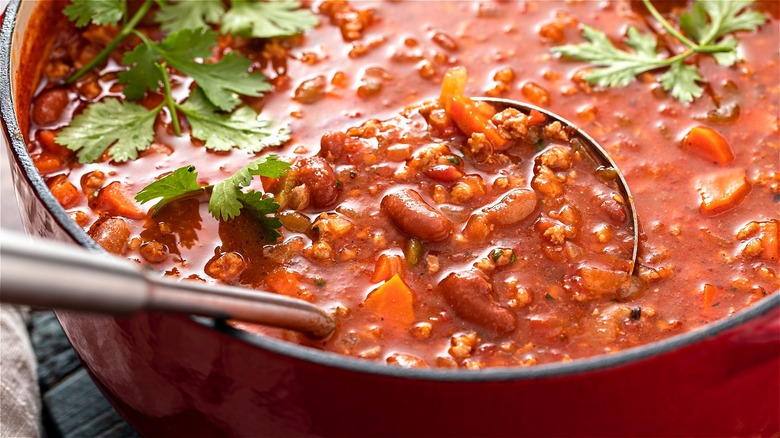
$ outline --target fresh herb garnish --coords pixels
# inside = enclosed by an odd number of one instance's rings
[[[318,24],[317,18],[308,11],[301,10],[298,1],[275,1],[271,2],[246,0],[231,0],[232,8],[222,17],[222,28],[223,32],[247,37],[264,38],[293,35],[312,28]]]
[[[546,293],[545,296],[546,299],[549,300],[556,300],[554,296],[553,297],[550,293]]]
[[[461,165],[461,161],[460,158],[454,155],[448,155],[444,158],[446,158],[448,162],[457,166]]]
[[[221,24],[222,33],[258,38],[268,38],[290,36],[310,29],[317,25],[318,20],[309,10],[300,9],[299,2],[286,0],[274,1],[232,0],[228,11],[221,0],[178,0],[173,2],[163,4],[154,19],[161,24],[162,29],[167,32],[204,27]]]
[[[152,143],[154,135],[154,122],[157,112],[162,108],[162,104],[155,110],[150,111],[138,104],[127,102],[121,102],[113,97],[87,106],[83,113],[73,119],[70,124],[60,132],[56,138],[57,143],[77,152],[77,156],[80,162],[86,163],[98,160],[110,145],[115,145],[108,153],[112,159],[119,162],[135,159],[139,151],[146,149]]]
[[[290,138],[287,128],[273,128],[270,121],[258,118],[257,114],[247,106],[240,107],[240,96],[258,96],[272,87],[259,72],[250,72],[251,60],[232,52],[215,62],[207,62],[217,41],[217,33],[208,28],[209,24],[222,23],[222,32],[238,32],[247,37],[262,33],[264,37],[285,36],[311,28],[318,23],[311,11],[298,10],[298,2],[284,1],[270,3],[240,0],[233,0],[227,14],[224,5],[220,0],[169,2],[162,0],[146,0],[105,49],[67,81],[71,83],[104,61],[123,39],[134,33],[142,42],[124,55],[121,62],[129,69],[118,73],[118,83],[126,85],[122,92],[128,100],[140,100],[149,92],[163,91],[164,99],[160,105],[148,110],[139,105],[110,98],[91,105],[58,134],[56,141],[74,151],[82,163],[96,161],[110,147],[109,155],[114,161],[121,162],[137,158],[139,152],[149,147],[154,137],[154,119],[161,110],[168,110],[175,135],[180,136],[179,112],[187,117],[192,137],[203,141],[206,148],[222,151],[235,147],[250,152],[257,152],[266,147],[282,144]],[[74,0],[65,10],[65,14],[79,26],[114,24],[126,19],[127,7],[126,0],[108,0],[102,1]],[[163,41],[153,41],[135,28],[149,11],[154,1],[161,7],[156,17],[168,35]],[[198,86],[183,103],[174,98],[168,73],[170,67],[192,78]],[[231,13],[244,10],[250,17],[239,27]]]
[[[248,152],[258,152],[265,147],[285,143],[289,138],[289,131],[283,127],[273,128],[270,120],[259,118],[252,108],[242,107],[229,114],[220,113],[204,96],[199,90],[195,90],[186,102],[176,106],[179,111],[186,115],[191,128],[192,136],[205,142],[205,148],[220,151],[225,151],[235,146]]]
[[[498,261],[502,256],[504,254],[503,250],[497,249],[495,250],[493,250],[490,254],[490,256],[494,263]]]
[[[281,235],[276,231],[283,224],[275,217],[269,215],[279,210],[279,205],[270,197],[266,197],[263,192],[254,190],[243,191],[256,175],[274,178],[282,177],[290,167],[289,163],[277,159],[275,155],[268,155],[257,159],[240,169],[231,176],[217,183],[203,186],[197,182],[198,174],[194,166],[185,166],[143,188],[134,198],[143,203],[159,199],[153,206],[155,214],[171,201],[204,193],[210,193],[208,209],[215,219],[226,221],[236,217],[245,210],[258,219],[273,242]]]
[[[158,12],[155,16],[155,20],[161,24],[161,29],[167,33],[172,33],[184,29],[206,28],[210,25],[218,23],[225,12],[225,4],[220,0],[201,0],[197,1],[187,0],[179,0],[172,2],[163,4]]]
[[[126,0],[105,0],[101,1],[87,0],[71,0],[73,2],[64,8],[63,13],[79,27],[83,27],[91,23],[98,25],[113,25],[118,23],[126,14]]]
[[[655,36],[643,34],[634,27],[629,27],[624,41],[632,51],[620,49],[614,46],[604,33],[588,26],[583,26],[583,37],[589,42],[581,44],[555,47],[552,51],[565,57],[589,62],[595,67],[583,76],[589,83],[604,87],[623,87],[632,82],[636,76],[642,73],[663,68],[668,68],[659,78],[662,87],[676,99],[688,103],[702,95],[703,89],[698,83],[705,82],[696,66],[685,63],[686,59],[695,54],[711,54],[720,65],[729,66],[738,61],[737,41],[731,33],[739,31],[754,31],[767,20],[766,15],[748,8],[754,0],[724,0],[712,1],[696,0],[690,13],[680,15],[680,28],[688,37],[672,26],[655,8],[649,0],[642,0],[651,14],[663,27],[667,33],[678,40],[688,48],[681,53],[668,57],[659,54]]]

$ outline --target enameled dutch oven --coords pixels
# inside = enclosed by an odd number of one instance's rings
[[[584,435],[641,436],[777,436],[780,430],[780,293],[775,293],[752,307],[702,329],[639,348],[589,359],[527,368],[489,369],[478,371],[397,368],[322,352],[241,332],[211,321],[147,313],[124,319],[61,312],[57,315],[73,346],[108,399],[141,434],[189,436],[211,435],[280,436],[303,435],[367,436],[372,435],[480,435],[579,436]],[[14,2],[10,3],[3,22],[0,50],[0,87],[3,125],[12,153],[11,171],[27,233],[100,250],[81,228],[72,222],[48,190],[25,149],[29,105],[39,73],[38,59],[43,52],[50,18],[60,2]]]

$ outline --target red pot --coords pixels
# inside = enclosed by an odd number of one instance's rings
[[[780,431],[780,293],[776,292],[750,308],[708,327],[646,346],[590,359],[528,368],[487,369],[478,372],[458,370],[402,369],[335,355],[245,333],[209,320],[145,313],[126,319],[61,312],[57,313],[67,335],[101,390],[123,416],[143,435],[431,435],[506,435],[555,436],[596,435],[777,436]],[[50,193],[27,153],[23,133],[27,132],[28,111],[42,40],[33,38],[45,29],[47,17],[57,6],[57,2],[14,2],[8,7],[0,40],[0,83],[3,124],[12,153],[12,173],[27,233],[98,249],[95,243],[72,221]]]

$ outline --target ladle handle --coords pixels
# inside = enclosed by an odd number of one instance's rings
[[[132,263],[96,252],[90,252],[82,248],[49,241],[33,240],[12,232],[3,231],[0,241],[0,302],[119,315],[128,315],[141,310],[151,310],[232,319],[301,331],[317,338],[328,336],[336,326],[332,317],[320,308],[304,301],[266,292],[219,285],[209,285],[186,281],[182,282],[166,279],[151,271],[144,272]]]

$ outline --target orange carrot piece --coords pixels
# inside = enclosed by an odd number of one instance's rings
[[[528,123],[531,125],[541,125],[545,123],[546,121],[546,116],[538,110],[532,109],[529,114],[529,118]]]
[[[439,101],[440,105],[445,108],[445,111],[449,111],[449,108],[452,98],[462,97],[464,95],[467,79],[467,71],[464,67],[460,66],[451,68],[446,71],[442,82],[442,86]]]
[[[132,198],[122,190],[122,186],[120,182],[115,181],[100,190],[96,198],[96,209],[107,213],[114,216],[121,216],[133,219],[143,219],[146,215]]]
[[[48,153],[40,153],[42,154],[33,155],[32,158],[34,164],[40,173],[45,175],[62,169],[65,165],[65,161],[60,157],[52,155]]]
[[[59,203],[65,208],[71,208],[77,203],[80,197],[80,194],[77,188],[71,183],[64,178],[56,180],[49,188],[52,193]]]
[[[375,266],[375,270],[370,282],[374,283],[379,283],[388,280],[395,275],[402,275],[404,271],[403,262],[400,256],[396,255],[392,255],[382,254],[378,259]]]
[[[496,126],[490,121],[490,117],[486,116],[475,102],[468,98],[464,97],[455,97],[450,99],[450,104],[448,113],[461,131],[469,137],[474,133],[483,133],[496,151],[506,149],[509,145],[508,139],[504,138]]]
[[[727,140],[718,132],[706,126],[695,126],[686,135],[682,141],[682,146],[684,150],[689,151],[703,158],[718,164],[727,164],[733,161],[735,157],[733,152]]]
[[[411,291],[397,273],[378,288],[370,293],[364,302],[364,307],[371,312],[381,317],[386,321],[406,326],[410,325],[414,322],[413,297]]]
[[[296,298],[303,298],[305,290],[301,284],[297,274],[283,269],[277,269],[268,273],[264,279],[266,287],[278,294]]]
[[[717,293],[717,288],[709,284],[705,284],[703,287],[702,294],[703,310],[706,311],[713,307],[716,291]]]
[[[744,169],[729,169],[729,170],[718,172],[701,179],[697,183],[697,188],[701,196],[700,212],[705,215],[715,215],[729,210],[740,204],[747,196],[751,190],[751,185],[746,177]]]

